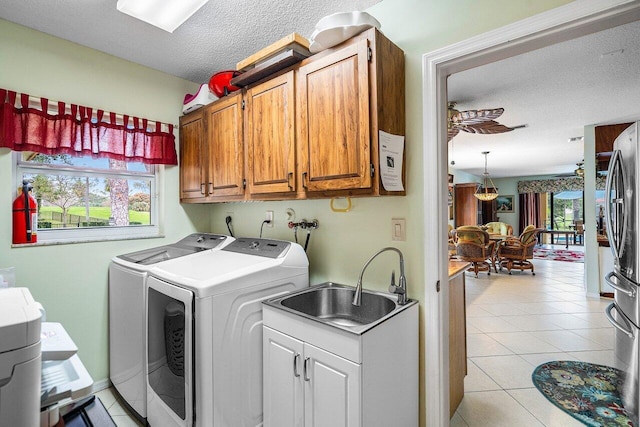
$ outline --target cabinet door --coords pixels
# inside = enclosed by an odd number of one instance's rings
[[[455,184],[455,199],[454,203],[455,209],[455,227],[466,225],[478,225],[478,206],[480,202],[474,195],[479,186],[477,183],[463,183],[461,184]]]
[[[359,42],[307,64],[299,69],[298,92],[299,119],[298,123],[301,160],[300,159],[302,186],[309,191],[315,191],[370,188],[372,184],[371,173],[370,123],[369,112],[369,81],[368,40],[364,39]]]
[[[204,142],[204,122],[201,110],[180,118],[180,199],[187,199],[200,198],[205,196],[205,191],[204,159],[206,158]]]
[[[304,427],[304,397],[302,385],[303,363],[302,356],[304,343],[267,327],[263,327],[263,359],[264,427]]]
[[[360,365],[305,343],[304,351],[305,407],[305,427],[361,427],[361,369]]]
[[[218,197],[241,195],[244,193],[244,160],[242,118],[242,97],[240,92],[236,94],[227,96],[216,102],[205,110],[206,118],[208,153],[208,167],[207,192],[209,196]]]
[[[247,103],[245,113],[246,120],[247,166],[248,191],[252,194],[269,193],[295,193],[295,164],[296,160],[295,143],[295,112],[294,71],[284,74],[248,90],[246,97]]]

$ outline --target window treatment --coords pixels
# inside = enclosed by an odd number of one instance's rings
[[[73,155],[89,155],[120,160],[139,161],[149,164],[177,165],[177,157],[173,132],[173,125],[149,120],[61,102],[51,102],[45,98],[34,98],[26,94],[18,93],[0,88],[0,147],[5,147],[15,151],[30,151],[50,155],[68,154]]]
[[[558,193],[564,191],[584,191],[584,179],[576,177],[565,177],[563,178],[546,179],[525,181],[519,181],[517,185],[518,193]],[[606,181],[606,177],[598,175],[596,178],[596,190],[604,190]]]
[[[519,224],[519,230],[522,231],[527,225],[531,224],[538,228],[542,227],[544,219],[540,217],[540,193],[521,193],[519,196],[520,213]]]

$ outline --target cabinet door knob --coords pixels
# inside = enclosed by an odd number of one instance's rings
[[[296,353],[293,359],[293,366],[294,376],[296,377],[300,377],[300,374],[298,369],[298,365],[300,357],[300,353]]]
[[[306,381],[310,381],[310,379],[308,375],[309,364],[310,358],[308,357],[306,358],[305,358],[303,367],[304,373],[304,380]]]
[[[303,172],[302,175],[302,186],[304,189],[308,189],[307,188],[306,182],[307,172]]]
[[[204,189],[205,183],[201,183],[200,186],[200,191],[202,195],[205,195],[205,191]]]

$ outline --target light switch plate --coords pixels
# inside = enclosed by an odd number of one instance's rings
[[[406,222],[404,218],[392,218],[391,222],[392,224],[392,241],[406,241]]]

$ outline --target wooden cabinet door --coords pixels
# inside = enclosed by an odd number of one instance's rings
[[[303,342],[267,327],[263,327],[263,365],[264,427],[304,427],[304,397],[302,385],[303,379]]]
[[[455,184],[454,190],[455,198],[454,202],[455,210],[455,228],[465,225],[478,225],[478,204],[480,203],[474,195],[480,184],[475,183],[463,183],[461,184]]]
[[[204,123],[202,111],[198,111],[180,118],[180,199],[185,200],[197,198],[201,198],[205,196],[205,164],[206,152],[204,144]]]
[[[311,345],[304,343],[305,368],[303,374],[305,381],[305,427],[361,427],[361,412],[362,408],[360,387],[361,381],[361,369],[360,365]]]
[[[290,193],[295,194],[295,177],[296,163],[295,140],[295,111],[294,72],[291,71],[252,88],[247,91],[245,115],[247,151],[247,178],[248,190],[250,194],[270,193]]]
[[[214,197],[236,196],[244,194],[244,157],[242,107],[242,97],[240,92],[236,94],[227,96],[216,102],[205,110],[206,117],[208,160],[208,175],[206,185],[208,195]]]
[[[464,396],[464,379],[467,373],[466,311],[465,294],[465,276],[463,272],[449,281],[449,350],[450,416],[452,418]]]
[[[369,109],[369,79],[368,40],[364,39],[301,67],[298,74],[298,121],[302,186],[309,191],[317,191],[368,188],[372,186],[371,171],[370,124]]]

